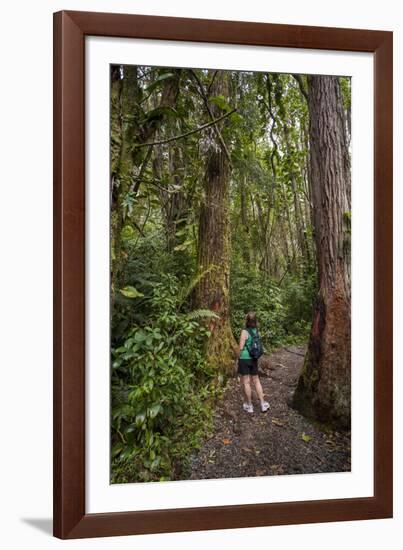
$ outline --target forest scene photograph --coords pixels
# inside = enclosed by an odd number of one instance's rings
[[[351,77],[127,65],[110,66],[110,187],[111,427],[110,483],[127,483],[345,472],[351,471]]]

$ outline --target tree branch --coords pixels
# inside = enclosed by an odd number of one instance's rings
[[[199,93],[205,105],[207,111],[211,120],[214,120],[214,117],[209,105],[208,97],[204,90],[203,85],[194,70],[189,69],[191,76],[195,79],[199,89]],[[230,154],[226,146],[225,142],[219,129],[216,125],[214,128],[216,132],[218,139],[229,162],[231,169],[232,165]],[[215,71],[212,81],[209,86],[209,90],[211,86],[218,71]]]
[[[215,119],[210,122],[200,126],[195,129],[173,137],[153,142],[139,144],[135,144],[133,148],[150,147],[156,145],[166,144],[167,143],[178,140],[203,130],[211,126],[215,125],[222,120],[233,114],[238,110],[234,108],[229,112],[226,113],[222,116]]]
[[[302,79],[301,75],[297,74],[294,74],[292,75],[297,82],[302,95],[304,96],[307,102],[309,98],[307,89],[306,88]]]

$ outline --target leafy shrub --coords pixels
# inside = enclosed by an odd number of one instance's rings
[[[164,275],[160,282],[153,284],[148,306],[151,313],[144,325],[135,325],[128,330],[121,345],[112,351],[112,432],[113,482],[162,480],[171,478],[177,474],[177,463],[182,462],[190,448],[196,447],[209,424],[210,412],[207,401],[214,394],[215,383],[205,368],[203,353],[204,343],[208,333],[202,321],[204,316],[212,315],[209,311],[191,312],[178,312],[179,285],[176,278],[171,275]]]

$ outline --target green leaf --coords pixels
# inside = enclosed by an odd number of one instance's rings
[[[301,439],[306,442],[308,442],[312,439],[311,436],[307,435],[304,431],[301,436]]]
[[[114,457],[121,453],[122,449],[123,451],[123,447],[124,447],[122,442],[120,442],[113,446],[112,451],[112,457]]]
[[[136,416],[135,421],[136,425],[139,425],[144,423],[146,417],[145,413],[141,413]]]
[[[155,404],[157,405],[153,405],[148,411],[148,414],[150,418],[155,418],[162,408],[160,404]]]
[[[194,241],[190,239],[191,240],[187,240],[181,244],[178,245],[174,247],[174,251],[181,251],[185,250],[190,247],[193,243]]]
[[[218,107],[226,112],[230,112],[233,108],[228,104],[223,95],[218,95],[220,96],[210,97],[209,100],[210,102],[218,106]]]
[[[243,117],[239,113],[235,112],[234,113],[230,115],[230,119],[232,122],[239,123],[243,121]]]
[[[135,233],[133,227],[129,225],[125,225],[122,230],[121,232],[121,236],[123,240],[129,240],[133,238]]]
[[[134,340],[135,338],[135,342],[139,343],[143,342],[146,338],[146,336],[143,331],[139,330],[135,333]]]
[[[135,298],[144,296],[144,294],[138,291],[135,287],[131,286],[127,286],[122,289],[120,289],[120,293],[124,296],[128,298]]]

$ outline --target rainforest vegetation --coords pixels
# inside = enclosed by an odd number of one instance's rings
[[[227,381],[233,376],[237,342],[247,311],[256,311],[266,353],[295,344],[306,345],[305,361],[291,405],[306,417],[344,430],[350,426],[350,167],[351,103],[350,78],[140,66],[111,66],[111,329],[112,455],[111,480],[115,483],[177,479],[191,451],[201,445],[211,425],[213,405],[222,398]]]

